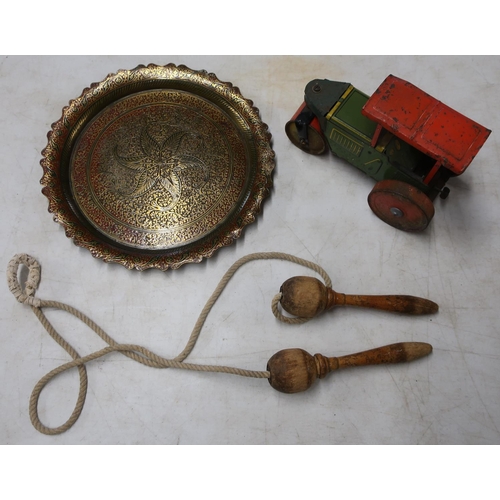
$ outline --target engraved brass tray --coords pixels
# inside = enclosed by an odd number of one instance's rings
[[[63,110],[61,119],[52,125],[47,146],[42,153],[42,191],[49,199],[49,210],[75,244],[88,249],[95,257],[140,270],[148,268],[175,269],[186,263],[200,261],[211,256],[215,250],[231,243],[240,236],[243,228],[254,220],[271,188],[275,156],[270,144],[271,138],[268,128],[260,119],[258,109],[230,83],[219,81],[214,74],[170,64],[166,66],[139,66],[132,70],[122,70],[87,88]]]

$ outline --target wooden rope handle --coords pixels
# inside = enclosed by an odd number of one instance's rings
[[[415,342],[401,342],[349,355],[338,357],[326,357],[321,354],[312,355],[301,349],[296,348],[282,350],[271,357],[267,365],[267,369],[270,373],[269,382],[274,389],[286,393],[295,393],[307,390],[319,378],[324,378],[328,373],[342,368],[359,366],[406,362],[412,361],[428,355],[432,352],[432,347],[429,343]]]
[[[348,295],[336,292],[331,288],[326,286],[316,278],[303,276],[296,276],[284,282],[280,289],[281,295],[280,303],[284,310],[293,315],[302,318],[311,318],[326,310],[342,305],[363,307],[389,311],[399,312],[416,315],[437,313],[439,305],[427,299],[406,295]]]

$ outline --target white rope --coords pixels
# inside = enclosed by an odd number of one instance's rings
[[[233,264],[224,275],[202,310],[185,347],[179,355],[172,359],[166,359],[141,346],[129,344],[119,344],[87,316],[71,306],[57,301],[41,300],[34,296],[40,282],[41,272],[40,264],[32,257],[26,254],[18,254],[10,260],[7,270],[7,280],[9,288],[19,302],[30,306],[46,330],[57,343],[70,354],[73,360],[60,366],[46,374],[35,386],[30,397],[29,411],[32,424],[40,432],[51,435],[62,433],[69,429],[79,417],[83,408],[87,392],[88,382],[85,363],[113,352],[119,352],[139,363],[156,368],[174,368],[201,371],[219,372],[257,378],[269,378],[269,371],[255,371],[223,366],[184,363],[184,359],[189,355],[195,345],[205,321],[214,304],[231,278],[242,265],[253,260],[272,259],[286,260],[312,269],[322,276],[326,286],[331,287],[331,280],[324,270],[316,264],[285,253],[273,252],[248,254]],[[63,425],[53,428],[44,425],[40,420],[38,414],[38,402],[41,392],[48,382],[61,373],[72,368],[78,368],[80,379],[79,395],[72,414]],[[107,343],[108,347],[83,357],[56,331],[42,311],[44,307],[58,308],[72,314],[93,330]],[[280,293],[273,298],[271,306],[273,313],[278,319],[287,323],[296,324],[306,322],[309,318],[294,318],[283,315],[279,309]],[[23,289],[18,279],[19,265],[26,265],[29,271],[27,280]]]

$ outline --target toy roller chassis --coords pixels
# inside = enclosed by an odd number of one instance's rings
[[[378,218],[397,229],[413,232],[422,231],[428,226],[434,215],[433,201],[438,195],[443,199],[448,196],[449,190],[445,185],[449,178],[462,174],[476,155],[488,137],[491,131],[445,105],[411,84],[390,74],[370,98],[348,83],[325,80],[312,80],[305,88],[304,101],[285,127],[286,134],[294,145],[308,154],[319,155],[330,149],[332,153],[357,167],[375,180],[376,184],[368,197],[368,204]]]

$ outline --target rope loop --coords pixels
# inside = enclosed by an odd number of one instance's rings
[[[41,301],[34,296],[39,284],[41,271],[40,265],[36,259],[26,254],[16,254],[11,260],[8,265],[7,274],[7,280],[9,288],[12,293],[20,303],[26,304],[35,307],[40,307]],[[18,270],[21,265],[25,265],[29,270],[28,277],[23,289],[18,279]]]
[[[279,305],[282,297],[282,293],[280,292],[274,296],[272,300],[271,307],[273,313],[276,318],[281,321],[288,324],[302,324],[308,321],[313,318],[308,318],[285,316],[280,310]]]

